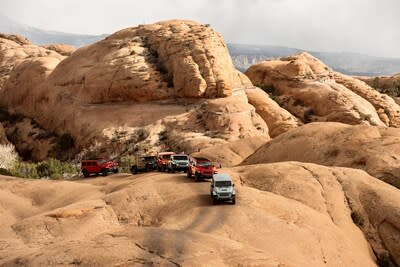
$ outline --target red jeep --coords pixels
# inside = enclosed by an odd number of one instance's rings
[[[85,177],[89,177],[91,173],[92,174],[100,174],[100,173],[104,176],[105,176],[110,172],[118,173],[118,163],[114,161],[108,161],[104,159],[88,159],[86,160],[82,160],[81,163],[81,169],[82,173]]]
[[[216,168],[210,160],[206,158],[194,157],[190,158],[190,162],[187,173],[187,177],[190,178],[194,176],[196,181],[198,181],[201,179],[206,178],[204,179],[209,179],[213,178],[213,175],[217,173],[217,169]]]
[[[158,171],[166,171],[168,167],[169,162],[171,158],[171,156],[175,154],[174,152],[161,152],[157,154],[157,167]]]

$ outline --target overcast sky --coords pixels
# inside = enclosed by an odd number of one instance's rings
[[[0,0],[0,12],[16,21],[35,27],[51,30],[78,33],[88,33],[92,34],[111,33],[122,28],[174,18],[194,19],[203,23],[208,23],[223,35],[226,41],[233,43],[278,45],[317,51],[348,51],[380,56],[400,57],[400,0],[241,0],[133,0]]]

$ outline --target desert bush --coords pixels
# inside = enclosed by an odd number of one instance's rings
[[[38,174],[37,175],[36,164],[32,163],[28,163],[20,161],[16,161],[13,165],[9,170],[13,177],[14,176],[24,178],[31,178],[35,179],[40,178]]]
[[[4,168],[0,168],[0,175],[11,176],[12,176],[11,172],[8,170]]]
[[[72,177],[78,173],[75,165],[71,163],[67,162],[62,162],[56,159],[50,158],[45,162],[41,164],[45,164],[43,168],[45,174],[48,174],[48,177],[52,179],[59,179]]]
[[[18,156],[16,152],[15,153],[15,148],[14,146],[10,144],[5,144],[7,145],[0,145],[0,168],[7,169],[9,170],[18,159]]]
[[[29,163],[20,161],[16,161],[9,170],[9,172],[12,176],[24,178],[31,178],[33,179],[42,178],[59,179],[70,178],[78,174],[78,170],[74,164],[69,162],[62,162],[56,159],[48,159],[47,161],[41,162],[37,164],[33,163]]]
[[[130,155],[128,156],[124,156],[120,158],[119,163],[120,171],[123,172],[128,172],[129,174],[131,166],[136,162],[135,156]]]

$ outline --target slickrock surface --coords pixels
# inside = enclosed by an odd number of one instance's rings
[[[339,123],[311,123],[288,132],[272,140],[263,146],[243,162],[243,164],[254,164],[287,161],[295,161],[308,162],[331,166],[340,166],[361,169],[366,171],[373,176],[400,188],[400,130],[395,128],[375,127],[364,125],[353,126]]]
[[[49,50],[52,50],[56,52],[61,55],[66,56],[70,56],[76,49],[76,48],[70,45],[64,44],[50,44],[52,45],[48,45],[42,46],[45,48]]]
[[[253,65],[246,71],[246,75],[250,78],[254,85],[258,86],[269,92],[280,104],[280,105],[305,123],[319,121],[329,121],[340,122],[350,124],[370,124],[368,125],[400,127],[400,107],[389,97],[378,92],[359,80],[333,71],[327,66],[317,59],[307,53],[301,53],[297,55],[277,60],[266,61]]]
[[[0,89],[0,106],[12,113],[20,113],[35,119],[46,129],[60,135],[68,133],[73,136],[78,146],[87,147],[96,143],[106,144],[109,140],[111,130],[123,128],[127,133],[141,127],[154,128],[158,126],[174,130],[183,130],[178,134],[183,138],[181,146],[188,150],[194,150],[198,146],[211,145],[210,141],[222,143],[255,136],[264,136],[268,139],[268,127],[249,102],[244,90],[252,85],[248,78],[234,68],[226,46],[221,36],[208,26],[191,21],[172,20],[148,25],[142,25],[120,31],[95,44],[78,49],[68,57],[64,57],[54,51],[28,44],[19,44],[7,39],[1,39],[13,71],[5,76],[4,88]],[[17,57],[13,51],[24,51],[33,47],[37,50],[37,54],[31,53],[25,57]],[[203,137],[192,144],[190,136],[202,135]],[[48,48],[61,52],[61,48],[53,46]]]
[[[255,107],[256,111],[264,120],[266,122],[269,129],[269,134],[271,137],[275,137],[283,133],[302,125],[301,121],[294,116],[289,112],[281,107],[273,100],[270,97],[267,93],[256,87],[246,89],[246,93],[249,100],[249,103]]]
[[[398,190],[368,175],[363,171],[294,162],[248,166],[218,171],[231,173],[235,180],[238,197],[236,205],[222,204],[213,207],[209,194],[209,182],[196,183],[182,174],[150,173],[133,176],[124,174],[73,181],[50,181],[26,180],[4,177],[0,178],[1,217],[0,242],[5,250],[0,250],[0,265],[12,266],[18,263],[28,265],[55,265],[64,266],[73,264],[102,266],[140,264],[148,265],[159,264],[166,266],[235,266],[245,263],[249,266],[376,266],[376,256],[382,261],[399,263],[399,238],[400,194]]]
[[[62,60],[63,56],[53,51],[32,44],[30,41],[23,37],[15,35],[10,35],[0,34],[0,93],[4,88],[4,84],[7,80],[13,68],[23,61],[41,57],[50,57]]]

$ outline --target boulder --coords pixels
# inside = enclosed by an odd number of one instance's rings
[[[305,123],[320,121],[329,121],[340,122],[350,124],[365,124],[379,126],[385,126],[399,127],[400,119],[400,107],[393,102],[388,96],[381,94],[359,80],[333,71],[327,66],[311,55],[307,53],[301,53],[297,55],[276,60],[264,61],[251,66],[246,72],[246,74],[254,84],[269,93],[280,105]]]
[[[301,121],[294,116],[289,112],[281,107],[273,100],[272,100],[268,94],[259,88],[255,87],[246,89],[246,93],[249,100],[249,103],[255,107],[256,111],[263,119],[266,123],[269,129],[269,135],[273,138],[281,134],[299,126],[302,124]]]
[[[14,67],[23,61],[33,59],[39,57],[52,57],[60,60],[64,57],[53,51],[44,48],[39,46],[33,45],[30,41],[23,37],[15,35],[10,35],[0,34],[0,93],[4,89],[4,85]]]
[[[252,85],[248,78],[234,68],[226,46],[221,36],[207,25],[185,20],[171,20],[122,30],[94,44],[78,49],[67,58],[49,49],[59,51],[57,47],[36,47],[37,51],[45,51],[46,57],[40,53],[21,58],[9,57],[13,70],[5,76],[4,86],[0,91],[0,105],[13,113],[20,113],[37,121],[46,129],[60,135],[70,132],[79,147],[87,147],[105,145],[103,151],[117,153],[110,142],[122,141],[115,136],[115,131],[131,133],[143,127],[152,128],[168,128],[175,141],[174,148],[184,147],[188,152],[205,143],[208,147],[215,142],[222,143],[255,136],[264,136],[268,139],[268,127],[253,106],[249,104],[244,90]],[[27,45],[23,45],[7,40],[6,51],[27,49]],[[157,143],[157,136],[150,136],[152,146]],[[197,135],[203,136],[193,143],[191,138]]]
[[[76,48],[70,45],[64,44],[53,44],[49,45],[44,45],[43,47],[49,50],[50,50],[54,51],[63,56],[68,56],[72,55],[72,54],[76,49]]]

